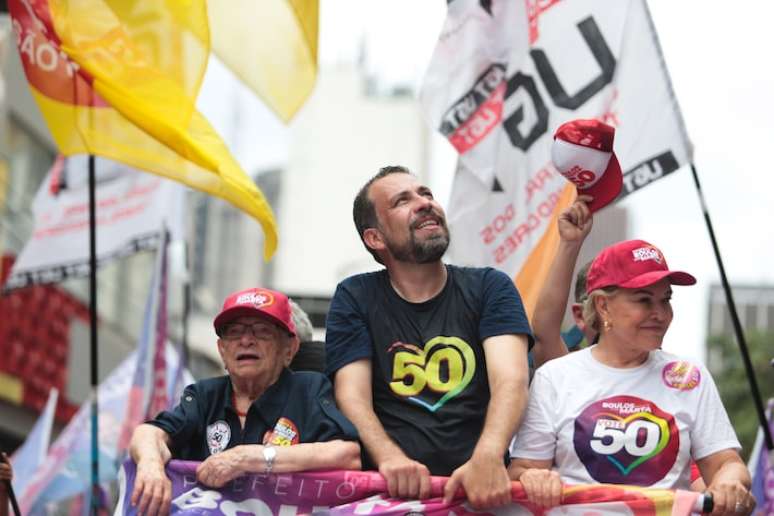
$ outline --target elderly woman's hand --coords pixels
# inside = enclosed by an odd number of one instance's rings
[[[755,507],[756,503],[755,499],[747,488],[742,483],[737,480],[726,480],[722,479],[709,486],[707,491],[713,494],[713,507],[712,516],[746,516],[751,514]]]
[[[704,479],[708,482],[707,492],[711,493],[713,497],[713,510],[710,514],[714,516],[745,516],[751,514],[755,506],[755,499],[750,493],[749,488],[751,481],[747,468],[735,449],[725,449],[696,461]]]
[[[562,493],[562,486],[559,474],[555,471],[547,469],[535,469],[531,468],[523,471],[519,479],[530,502],[541,507],[546,508],[553,507],[561,503]]]

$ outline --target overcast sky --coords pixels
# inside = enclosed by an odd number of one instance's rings
[[[774,284],[774,225],[770,222],[774,197],[774,171],[766,156],[774,144],[774,69],[770,52],[774,49],[774,3],[756,0],[728,2],[691,0],[651,0],[649,4],[695,152],[694,156],[730,280],[739,284]],[[685,168],[629,197],[624,203],[630,212],[632,237],[648,240],[662,248],[672,268],[682,268],[698,276],[698,286],[676,288],[674,298],[675,320],[664,344],[668,350],[703,360],[708,286],[720,280],[689,168]],[[357,60],[363,43],[368,47],[367,69],[396,82],[419,85],[445,15],[444,0],[321,0],[320,47],[321,72],[337,63]],[[236,84],[225,86],[208,77],[201,96],[207,99],[206,114],[224,111],[216,99],[237,95],[242,107],[234,116],[251,118],[265,136],[265,145],[258,147],[242,133],[223,134],[245,168],[252,171],[267,163],[281,163],[286,155],[288,132],[253,97]],[[434,171],[436,193],[448,194],[449,182],[437,179],[452,175],[453,156],[447,155]],[[218,65],[213,63],[209,76],[218,75]]]

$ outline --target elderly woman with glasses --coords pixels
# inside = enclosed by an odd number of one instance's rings
[[[171,484],[164,471],[164,465],[170,458],[203,461],[197,468],[197,480],[206,486],[219,487],[245,473],[282,473],[318,469],[360,469],[360,451],[355,428],[337,409],[332,398],[330,383],[323,374],[312,372],[292,372],[287,368],[299,347],[288,298],[284,294],[267,289],[255,288],[234,293],[228,297],[214,323],[218,347],[227,375],[200,381],[186,388],[179,405],[170,411],[161,412],[155,419],[137,427],[130,443],[130,454],[138,466],[132,502],[141,514],[165,514],[169,511]]]
[[[672,321],[672,285],[693,285],[696,279],[688,273],[670,270],[661,251],[643,240],[630,240],[607,247],[594,259],[588,271],[583,316],[587,327],[599,333],[598,344],[548,362],[537,370],[531,389],[526,417],[511,445],[510,477],[521,482],[530,500],[544,508],[560,503],[562,484],[610,483],[674,489],[689,489],[691,459],[695,460],[714,500],[713,515],[750,515],[755,503],[749,492],[751,478],[738,453],[740,446],[711,376],[703,365],[682,359],[661,350],[662,340]]]

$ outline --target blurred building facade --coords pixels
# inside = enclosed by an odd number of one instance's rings
[[[774,335],[774,285],[736,285],[731,287],[739,321],[746,336],[755,333]],[[707,335],[708,339],[715,337],[728,337],[736,340],[735,333],[723,287],[719,284],[712,284],[708,293],[708,304]],[[723,369],[722,357],[720,351],[709,347],[707,357],[707,365],[713,371],[719,371]],[[774,360],[774,344],[770,348],[770,357]]]

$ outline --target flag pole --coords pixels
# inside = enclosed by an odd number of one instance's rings
[[[737,312],[731,288],[727,278],[712,224],[695,165],[691,163],[690,165],[694,182],[696,188],[704,218],[710,238],[719,270],[728,308],[737,342],[741,353],[756,410],[767,448],[771,453],[774,449],[774,444],[763,407],[763,403],[758,385],[755,376],[744,334]]]
[[[15,494],[10,480],[5,480],[6,488],[8,495],[9,501],[12,507],[15,516],[21,516],[21,514]]]
[[[15,494],[11,480],[4,480],[5,488],[8,495],[8,498],[15,516],[21,516],[21,514]],[[5,452],[0,453],[0,462],[11,464]]]
[[[88,165],[89,187],[89,255],[90,264],[89,277],[90,299],[90,372],[91,394],[91,493],[90,500],[91,514],[96,515],[99,501],[99,481],[98,406],[98,352],[97,287],[96,234],[96,199],[95,158],[94,154],[89,154]]]
[[[182,330],[181,353],[180,363],[184,369],[188,367],[189,353],[189,325],[191,306],[191,278],[190,255],[188,241],[184,242],[184,265],[186,270],[185,281],[183,287],[183,299]]]

